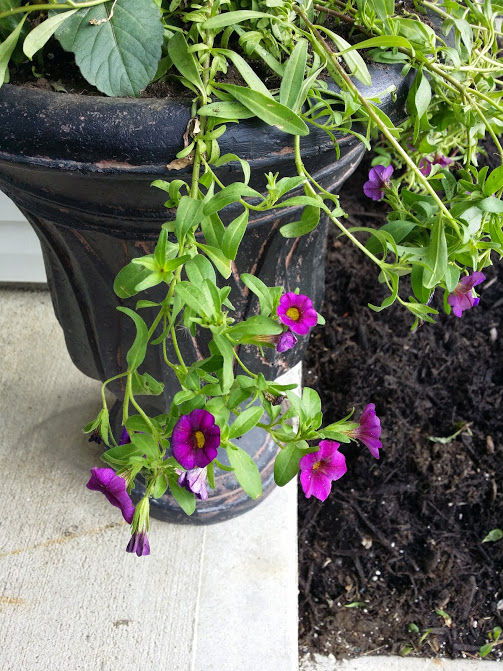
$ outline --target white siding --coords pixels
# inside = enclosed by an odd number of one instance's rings
[[[17,284],[34,283],[46,283],[46,276],[39,241],[31,227],[18,209],[7,196],[0,192],[0,283],[12,282]]]

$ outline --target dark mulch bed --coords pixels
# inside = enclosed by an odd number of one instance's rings
[[[426,324],[410,333],[412,318],[397,306],[377,314],[365,306],[370,302],[378,305],[384,296],[374,266],[346,240],[332,235],[328,245],[326,298],[323,310],[328,326],[315,329],[305,361],[304,384],[315,388],[321,396],[327,424],[344,416],[354,405],[357,419],[368,402],[374,402],[383,427],[381,459],[376,462],[364,446],[342,446],[349,472],[332,486],[332,494],[324,504],[314,499],[306,500],[299,489],[300,621],[300,650],[349,657],[364,654],[396,654],[411,646],[411,655],[456,657],[476,656],[494,626],[503,626],[503,542],[480,543],[490,530],[503,526],[503,418],[502,414],[503,378],[502,343],[503,267],[497,264],[486,272],[487,280],[481,287],[481,304],[460,319],[440,313],[436,325]],[[340,197],[353,225],[377,226],[383,223],[384,206],[364,198],[362,190],[369,164],[362,166]],[[464,430],[449,443],[434,442],[430,437],[451,435],[464,425]],[[419,636],[431,627],[431,631],[420,645]],[[487,658],[500,658],[499,646]],[[435,612],[439,608],[450,616],[450,621]],[[413,622],[420,633],[408,631]],[[353,602],[365,604],[347,608]]]

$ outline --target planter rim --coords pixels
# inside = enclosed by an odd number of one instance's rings
[[[174,171],[166,167],[182,146],[182,138],[191,115],[191,100],[187,98],[116,98],[68,94],[6,84],[0,90],[0,161],[90,173],[112,173],[184,176],[190,172],[190,168]],[[227,124],[227,130],[219,140],[221,154],[232,153],[251,161],[256,169],[270,164],[271,156],[277,155],[278,161],[291,161],[293,153],[293,137],[256,119]],[[401,74],[401,66],[389,67],[370,63],[372,86],[357,86],[368,97],[374,97],[391,86],[402,90],[406,81]],[[304,142],[303,155],[307,158],[333,149],[332,141],[322,129],[310,127],[309,142]],[[380,107],[397,122],[403,114],[402,100],[397,105],[388,91],[382,98]],[[336,135],[339,143],[342,147],[355,140],[351,134]],[[333,83],[329,88],[336,90]]]

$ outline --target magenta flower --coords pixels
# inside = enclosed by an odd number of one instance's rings
[[[475,271],[472,275],[468,275],[462,278],[452,293],[450,293],[447,299],[448,304],[452,307],[454,315],[461,319],[463,311],[464,311],[478,305],[480,298],[473,295],[472,291],[473,287],[478,285],[486,279],[485,275],[481,272]]]
[[[125,520],[131,525],[135,508],[126,489],[126,483],[124,479],[116,474],[113,469],[107,468],[93,468],[91,471],[91,477],[86,486],[89,489],[95,491],[101,491],[112,505],[120,509]]]
[[[453,160],[441,154],[435,154],[433,161],[433,164],[437,164],[444,168],[453,163]]]
[[[379,451],[382,447],[382,443],[379,439],[381,432],[381,428],[380,421],[375,412],[375,406],[373,403],[369,403],[366,407],[359,421],[359,426],[351,431],[349,435],[359,440],[365,444],[376,459],[379,459]]]
[[[421,158],[418,167],[422,175],[427,176],[431,173],[432,167],[432,162],[429,160],[425,158]]]
[[[424,176],[428,176],[431,172],[433,165],[439,165],[444,168],[451,164],[453,160],[441,154],[435,154],[432,160],[424,158],[421,159],[418,166],[419,170]]]
[[[365,195],[375,201],[379,201],[383,198],[385,189],[389,188],[390,184],[390,179],[393,172],[393,167],[391,166],[386,167],[382,165],[377,165],[369,170],[369,179],[363,186],[363,190]]]
[[[136,553],[138,557],[143,556],[150,555],[150,548],[148,539],[147,534],[145,528],[141,532],[135,531],[132,535],[130,540],[126,548],[126,552],[131,553]]]
[[[206,482],[207,470],[206,468],[196,468],[189,471],[186,471],[181,474],[178,479],[178,485],[195,494],[196,498],[205,501],[208,499],[208,494]]]
[[[281,334],[278,338],[276,346],[276,350],[281,353],[289,350],[293,348],[296,344],[298,340],[294,333],[291,332],[289,328]]]
[[[346,473],[347,469],[344,455],[338,452],[339,443],[329,440],[322,440],[319,444],[319,449],[317,452],[309,453],[300,459],[300,482],[306,498],[313,496],[323,502],[331,492],[331,482],[340,478]]]
[[[308,296],[291,292],[287,292],[281,296],[277,311],[280,321],[290,327],[290,330],[299,335],[306,335],[312,327],[316,326],[318,319],[317,311],[315,311],[311,300]]]
[[[180,465],[187,470],[191,470],[197,467],[203,468],[216,458],[220,439],[220,428],[215,423],[214,415],[203,409],[195,409],[188,415],[181,416],[174,427],[171,440],[171,446],[173,455]]]

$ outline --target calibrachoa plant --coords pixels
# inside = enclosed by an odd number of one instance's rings
[[[163,226],[154,252],[132,260],[118,275],[114,288],[120,298],[130,298],[158,285],[166,285],[162,302],[139,299],[135,310],[118,308],[135,322],[136,337],[127,354],[128,369],[112,379],[124,378],[123,432],[118,441],[112,432],[104,384],[102,412],[84,430],[102,439],[107,448],[102,457],[107,467],[93,469],[87,488],[102,492],[132,526],[127,552],[149,555],[149,499],[162,497],[168,488],[188,516],[207,500],[215,483],[215,469],[231,470],[249,497],[258,498],[262,490],[258,469],[236,440],[256,426],[267,432],[278,448],[274,474],[277,485],[285,485],[299,472],[304,495],[324,501],[347,467],[341,444],[359,441],[379,459],[381,426],[372,403],[367,405],[357,423],[350,416],[326,425],[317,392],[306,387],[299,396],[292,385],[277,384],[245,367],[238,354],[241,344],[287,352],[316,325],[324,323],[309,297],[292,287],[268,287],[256,276],[242,274],[240,280],[256,298],[256,314],[243,321],[235,319],[228,286],[217,280],[217,274],[227,280],[252,211],[299,207],[299,220],[282,227],[284,237],[296,238],[315,229],[322,215],[376,264],[378,279],[390,292],[375,312],[397,302],[413,317],[412,329],[439,314],[432,299],[442,296],[445,312],[460,317],[480,302],[475,290],[484,280],[492,255],[502,256],[503,149],[499,139],[503,126],[503,67],[499,54],[496,18],[502,2],[416,1],[414,12],[391,0],[186,0],[51,0],[46,4],[0,1],[0,86],[9,78],[9,66],[37,57],[37,69],[43,70],[44,54],[54,40],[74,55],[84,77],[106,95],[137,96],[150,82],[170,78],[188,89],[193,97],[192,115],[171,170],[185,169],[181,178],[152,184],[168,194],[166,207],[177,215]],[[333,141],[336,161],[340,135],[354,134],[369,149],[373,139],[376,155],[361,197],[384,201],[388,219],[381,228],[348,229],[337,197],[320,186],[303,163],[301,140],[314,128],[324,130]],[[296,176],[267,175],[262,192],[249,187],[250,165],[236,154],[221,155],[218,141],[228,124],[255,117],[293,137]],[[377,104],[394,90],[365,96],[371,78],[367,64],[370,60],[400,67],[410,86],[401,124],[396,126]],[[166,366],[174,372],[180,387],[166,413],[151,417],[141,405],[141,395],[162,393],[163,385],[141,369],[148,346],[161,347]],[[201,361],[184,361],[177,340],[180,329],[210,333],[209,355]],[[500,164],[492,170],[480,166],[480,139],[491,137]],[[224,186],[218,170],[229,163],[241,166],[242,180]],[[129,494],[139,473],[146,483],[145,496],[133,507]],[[225,83],[225,74],[231,65],[240,76],[239,84]],[[223,212],[232,203],[238,216],[225,226]],[[225,450],[229,466],[219,461]]]

